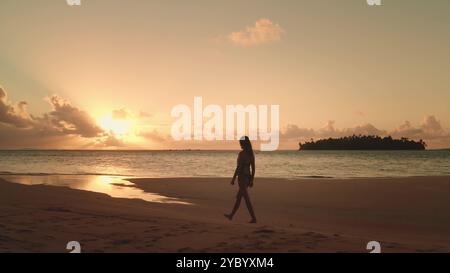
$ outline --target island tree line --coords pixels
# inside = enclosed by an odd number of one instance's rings
[[[372,135],[354,135],[337,138],[333,138],[323,139],[315,141],[312,138],[310,142],[299,143],[299,150],[425,150],[427,145],[422,139],[418,141],[411,140],[403,137],[399,139],[395,139],[390,136],[383,137]]]

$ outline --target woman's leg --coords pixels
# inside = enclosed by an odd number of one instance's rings
[[[232,219],[239,208],[240,206],[241,200],[243,196],[242,192],[242,188],[240,187],[238,192],[236,198],[235,204],[231,213],[232,214],[225,214],[225,215],[228,219],[232,220]]]
[[[252,218],[252,223],[256,223],[256,218],[252,204],[247,189],[245,189],[242,193],[242,195],[244,198],[249,212]]]

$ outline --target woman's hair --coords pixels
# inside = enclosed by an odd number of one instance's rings
[[[248,154],[250,157],[254,157],[254,153],[253,150],[252,145],[248,136],[243,136],[245,137],[241,137],[240,142],[241,147],[242,147],[244,152]]]

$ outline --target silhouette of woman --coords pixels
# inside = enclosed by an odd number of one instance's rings
[[[242,198],[244,198],[249,212],[252,218],[250,223],[255,223],[257,222],[247,188],[249,187],[253,187],[253,183],[255,174],[255,158],[251,143],[248,137],[246,136],[241,138],[239,142],[242,150],[238,156],[237,162],[237,166],[232,179],[231,186],[235,184],[236,177],[238,177],[239,190],[236,197],[236,201],[233,209],[231,213],[223,215],[231,221],[239,208]]]

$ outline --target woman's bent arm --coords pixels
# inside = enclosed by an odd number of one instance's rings
[[[237,166],[232,179],[231,184],[232,185],[236,184],[235,183],[236,178],[238,173],[239,167],[240,166]]]

